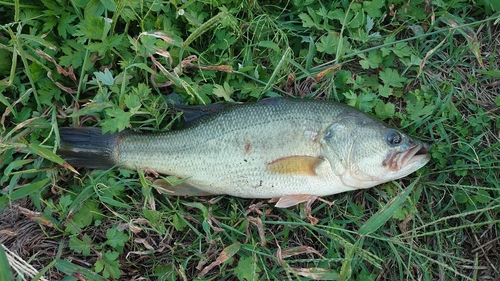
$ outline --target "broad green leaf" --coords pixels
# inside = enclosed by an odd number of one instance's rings
[[[77,25],[77,30],[74,35],[77,36],[82,36],[86,39],[95,40],[101,40],[106,37],[107,33],[105,33],[106,25],[107,25],[105,19],[102,17],[90,14],[91,13],[86,13],[85,19]],[[99,0],[92,0],[91,3]],[[85,11],[88,12],[88,10]]]
[[[47,106],[52,106],[53,104],[53,100],[57,100],[60,99],[61,90],[58,88],[54,86],[49,86],[49,87],[41,89],[38,91],[39,97],[39,102]]]
[[[234,101],[231,97],[231,96],[234,92],[234,89],[226,82],[225,81],[223,86],[221,85],[215,84],[213,90],[213,94],[220,98],[225,98],[223,99],[227,102],[234,102]]]
[[[121,34],[117,34],[106,38],[106,41],[109,46],[113,48],[116,48],[120,46],[124,40],[125,36]],[[123,56],[127,55],[127,53],[124,53]],[[128,57],[130,57],[129,55]]]
[[[364,22],[365,15],[361,12],[356,12],[358,13],[355,13],[351,20],[347,22],[348,26],[353,29],[358,29],[362,27]],[[352,13],[352,10],[349,14],[349,17]],[[361,29],[360,31],[362,31]]]
[[[316,43],[317,51],[329,54],[333,54],[337,52],[337,48],[339,43],[338,36],[337,37],[334,33],[330,33],[326,36],[321,37],[320,42]]]
[[[378,88],[378,92],[379,96],[384,97],[388,97],[392,94],[392,90],[390,86],[388,85],[379,85]]]
[[[335,19],[339,21],[341,23],[348,22],[352,19],[353,15],[353,13],[350,13],[346,15],[346,13],[344,9],[335,9],[329,14],[331,15],[331,19]]]
[[[375,112],[377,116],[381,119],[386,119],[394,117],[395,111],[395,105],[392,103],[384,103],[383,101],[379,101],[376,105],[375,108]]]
[[[487,192],[489,191],[483,190],[478,190],[477,193],[478,194],[474,196],[474,198],[477,202],[484,203],[488,203],[492,200],[491,195]]]
[[[119,253],[118,252],[110,251],[106,251],[102,256],[94,265],[95,267],[95,271],[99,273],[100,272],[102,272],[103,277],[109,279],[110,276],[114,279],[115,279],[119,278],[121,274],[119,261],[117,259],[119,255]]]
[[[106,231],[106,237],[107,239],[106,244],[107,244],[114,248],[120,248],[124,246],[125,242],[129,241],[129,236],[127,235],[122,231],[118,231],[116,226],[111,228]]]
[[[90,0],[72,0],[72,1],[77,7],[82,8],[86,6],[89,1]]]
[[[307,13],[308,14],[304,13],[299,14],[299,17],[302,21],[303,26],[309,28],[313,27],[320,30],[323,28],[320,25],[322,19],[321,15],[317,14],[311,7],[307,7]]]
[[[413,53],[411,49],[406,42],[401,42],[396,44],[391,48],[392,52],[398,56],[399,58],[410,57]]]
[[[124,129],[130,125],[130,118],[132,115],[132,113],[123,111],[122,109],[116,107],[112,108],[105,109],[105,113],[109,116],[102,122],[103,133],[109,132],[112,133],[119,131],[123,131]]]
[[[59,205],[64,209],[66,209],[73,203],[72,196],[68,194],[69,195],[64,195],[60,197],[58,206]]]
[[[175,213],[172,219],[172,223],[174,227],[177,231],[183,231],[187,224],[183,218],[177,213]]]
[[[308,14],[304,13],[300,13],[299,16],[299,17],[302,21],[302,25],[305,27],[312,28],[310,27],[315,27],[319,29],[319,27]]]
[[[104,72],[95,72],[93,73],[99,81],[103,84],[108,86],[112,86],[114,83],[114,81],[115,79],[111,73],[108,68],[105,68]]]
[[[87,50],[90,52],[96,52],[101,56],[103,55],[111,49],[109,45],[105,42],[92,42],[87,45]]]
[[[234,270],[234,272],[238,278],[240,280],[244,280],[251,281],[258,280],[259,276],[259,274],[262,270],[258,267],[252,256],[247,256],[249,257],[244,257],[240,258],[240,259],[237,266]]]
[[[135,110],[139,108],[141,106],[141,102],[139,96],[135,94],[126,94],[125,97],[124,101],[127,108],[131,110]],[[135,90],[136,91],[137,91],[136,87]]]
[[[392,217],[393,218],[401,221],[407,218],[409,212],[407,208],[402,207],[398,209],[397,209]]]
[[[92,239],[86,234],[84,234],[84,240],[86,241],[81,240],[76,236],[74,236],[70,237],[69,242],[69,247],[74,251],[82,254],[85,256],[89,256],[90,254],[91,245],[88,244],[92,242]]]
[[[410,120],[416,120],[423,116],[429,115],[435,110],[436,106],[433,104],[425,104],[425,102],[421,100],[413,103],[408,103],[406,107],[406,110],[408,114]]]
[[[382,14],[381,10],[384,6],[385,4],[385,0],[374,0],[372,1],[363,1],[363,7],[366,12],[370,17],[374,18],[378,18],[382,16]]]
[[[67,44],[71,46],[67,46],[61,47],[61,49],[65,55],[59,57],[59,61],[61,66],[69,67],[70,66],[74,68],[74,69],[78,69],[82,65],[84,60],[86,59],[85,54],[85,49],[82,45],[78,45],[76,49],[72,46],[77,44],[78,43],[73,43],[71,44]],[[72,42],[74,41],[70,41],[68,42]]]
[[[114,11],[116,10],[116,6],[115,1],[111,0],[100,0],[103,5],[104,5],[107,10],[115,12]]]
[[[404,77],[400,76],[398,72],[396,70],[389,68],[387,68],[379,74],[380,78],[386,86],[399,87],[403,87],[403,83],[407,81],[408,80]]]
[[[364,55],[362,56],[360,55],[363,59],[359,61],[359,62],[363,69],[373,69],[377,68],[382,64],[383,60],[382,56],[376,51],[371,51],[368,55],[367,59]]]
[[[65,38],[69,37],[66,35],[70,34],[73,34],[75,30],[75,24],[73,23],[77,16],[69,13],[63,13],[58,20],[58,25],[57,27],[58,33],[61,37]]]
[[[103,217],[99,209],[99,203],[97,200],[91,199],[84,201],[84,203],[81,202],[82,197],[77,197],[73,202],[68,211],[67,216],[71,217],[71,222],[65,224],[66,228],[65,231],[67,232],[76,234],[82,229],[92,224],[92,222]]]

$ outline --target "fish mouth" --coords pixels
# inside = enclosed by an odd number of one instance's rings
[[[403,151],[397,151],[389,153],[387,157],[383,162],[383,165],[388,167],[392,171],[399,171],[404,168],[414,166],[413,164],[420,166],[414,170],[419,168],[429,161],[430,157],[428,153],[431,145],[427,143],[421,143],[416,145],[415,145],[408,149]],[[422,163],[419,165],[417,164]]]

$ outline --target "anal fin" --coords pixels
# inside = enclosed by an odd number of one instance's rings
[[[305,202],[304,211],[306,216],[313,226],[318,223],[318,219],[312,216],[312,210],[311,208],[313,203],[317,200],[319,200],[331,206],[333,205],[333,203],[325,200],[315,195],[305,194],[298,194],[294,195],[285,195],[281,197],[271,199],[270,202],[277,202],[274,207],[281,208],[287,208]]]
[[[161,193],[174,196],[209,196],[213,194],[200,189],[186,182],[183,182],[174,186],[167,181],[163,179],[159,179],[154,181],[155,188]]]

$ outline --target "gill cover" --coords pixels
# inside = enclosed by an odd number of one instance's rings
[[[338,119],[329,126],[323,135],[322,142],[324,146],[324,156],[330,163],[333,173],[338,176],[345,185],[353,188],[361,188],[373,186],[373,182],[378,180],[378,179],[364,172],[359,166],[359,156],[366,157],[371,157],[363,153],[359,153],[358,149],[366,149],[366,144],[363,143],[373,135],[373,127],[380,127],[380,125],[365,116],[360,117],[356,115],[345,115]]]

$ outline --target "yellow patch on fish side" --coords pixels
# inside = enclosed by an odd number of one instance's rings
[[[277,159],[267,164],[267,171],[274,174],[297,175],[309,175],[316,176],[316,167],[324,161],[323,159],[317,157],[305,156],[290,156]]]

